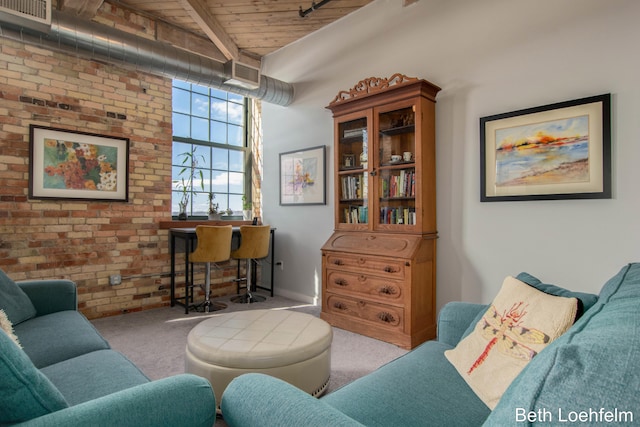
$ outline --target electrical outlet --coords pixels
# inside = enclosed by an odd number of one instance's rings
[[[281,271],[285,270],[284,269],[284,262],[282,261],[278,261],[277,260],[276,265],[279,266]]]
[[[115,285],[119,285],[122,283],[122,279],[121,275],[118,274],[114,274],[110,276],[109,281],[110,285],[114,286]]]

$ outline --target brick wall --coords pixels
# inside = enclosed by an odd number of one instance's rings
[[[171,218],[171,80],[87,60],[0,38],[0,268],[15,280],[50,278],[72,279],[78,284],[80,309],[89,319],[167,305],[169,301],[170,266],[167,230],[159,229],[159,222]],[[29,171],[29,124],[130,138],[129,202],[105,202],[28,199]],[[235,276],[235,262],[214,279],[214,296],[236,293],[229,279]],[[119,273],[124,279],[121,285],[109,286],[109,275]]]

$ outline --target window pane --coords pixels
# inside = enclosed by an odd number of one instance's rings
[[[242,125],[244,120],[244,110],[243,105],[230,103],[228,105],[228,119],[229,123],[232,123],[238,125]]]
[[[229,164],[228,160],[229,150],[225,149],[217,148],[212,149],[213,155],[212,153],[213,159],[212,168],[216,169],[225,170],[229,169]]]
[[[211,141],[219,143],[226,144],[226,133],[227,125],[224,123],[212,120],[210,123],[211,129]]]
[[[229,193],[242,193],[244,189],[244,173],[230,172],[229,175]]]
[[[237,171],[241,172],[244,171],[244,152],[235,150],[229,150],[229,170],[233,171]]]
[[[228,99],[227,98],[228,93],[224,91],[212,88],[210,94],[211,92],[211,96],[214,97],[224,100]]]
[[[193,84],[192,87],[192,91],[198,93],[205,94],[206,96],[209,92],[209,88],[204,86]]]
[[[211,119],[222,121],[227,121],[227,105],[226,101],[218,99],[212,98],[211,101]]]
[[[190,111],[190,93],[187,91],[174,88],[173,87],[172,94],[173,111],[188,114]]]
[[[192,117],[192,138],[198,140],[209,141],[209,120],[202,118]]]
[[[208,118],[209,114],[209,100],[208,96],[193,93],[192,97],[192,101],[191,105],[192,111],[191,110],[192,115],[201,117]]]
[[[230,194],[229,197],[229,208],[233,210],[234,212],[238,212],[242,211],[242,195],[238,194]]]
[[[228,125],[228,144],[231,145],[240,147],[244,145],[243,128],[239,126],[232,125]]]
[[[230,93],[228,93],[228,100],[242,104],[244,103],[244,97],[241,96],[241,95]]]
[[[187,153],[191,151],[191,144],[187,144],[179,142],[173,141],[172,158],[172,164],[177,165],[181,165],[184,159],[184,153]]]
[[[208,215],[209,199],[208,197],[209,193],[203,192],[199,192],[194,194],[192,205],[192,215],[203,216]]]
[[[187,82],[179,80],[173,80],[173,86],[179,88],[190,90],[191,86],[191,84]]]
[[[190,117],[182,114],[174,113],[172,118],[173,124],[172,122],[172,127],[173,135],[175,136],[188,138],[190,135]]]
[[[228,193],[228,173],[224,171],[212,171],[212,191],[216,193]]]

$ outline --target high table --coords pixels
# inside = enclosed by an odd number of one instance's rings
[[[185,313],[188,313],[189,307],[188,294],[187,290],[190,284],[193,284],[193,269],[189,260],[189,254],[195,249],[197,241],[197,237],[194,226],[187,228],[169,228],[171,259],[171,304],[172,308],[176,304],[181,305],[185,307]],[[177,239],[182,239],[185,255],[185,270],[184,274],[185,280],[185,296],[176,298],[175,294],[176,272],[175,266],[176,264],[176,247]],[[272,298],[274,294],[274,264],[275,228],[271,228],[270,233],[270,265],[271,287],[269,288],[258,286],[255,282],[256,275],[253,275],[254,283],[250,284],[253,291],[257,288],[269,291]],[[234,225],[233,230],[233,236],[234,240],[240,237],[240,227]],[[238,263],[238,273],[240,268]]]

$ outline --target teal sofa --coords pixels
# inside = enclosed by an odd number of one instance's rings
[[[49,280],[22,282],[14,282],[0,270],[0,309],[4,310],[22,349],[0,327],[0,426],[201,426],[211,427],[215,421],[215,400],[212,388],[206,379],[187,374],[151,381],[126,357],[110,348],[109,344],[77,309],[76,285],[68,280]]]
[[[258,374],[246,374],[232,381],[223,394],[221,405],[223,417],[229,426],[412,426],[466,426],[589,425],[637,425],[640,421],[640,264],[629,264],[603,286],[599,296],[569,292],[560,288],[542,283],[530,275],[520,274],[518,278],[548,293],[579,297],[583,304],[584,313],[569,330],[534,357],[510,385],[493,412],[477,397],[443,354],[445,350],[453,348],[473,327],[488,306],[456,302],[447,304],[439,314],[437,340],[427,342],[377,370],[319,399],[314,398],[277,379]]]

